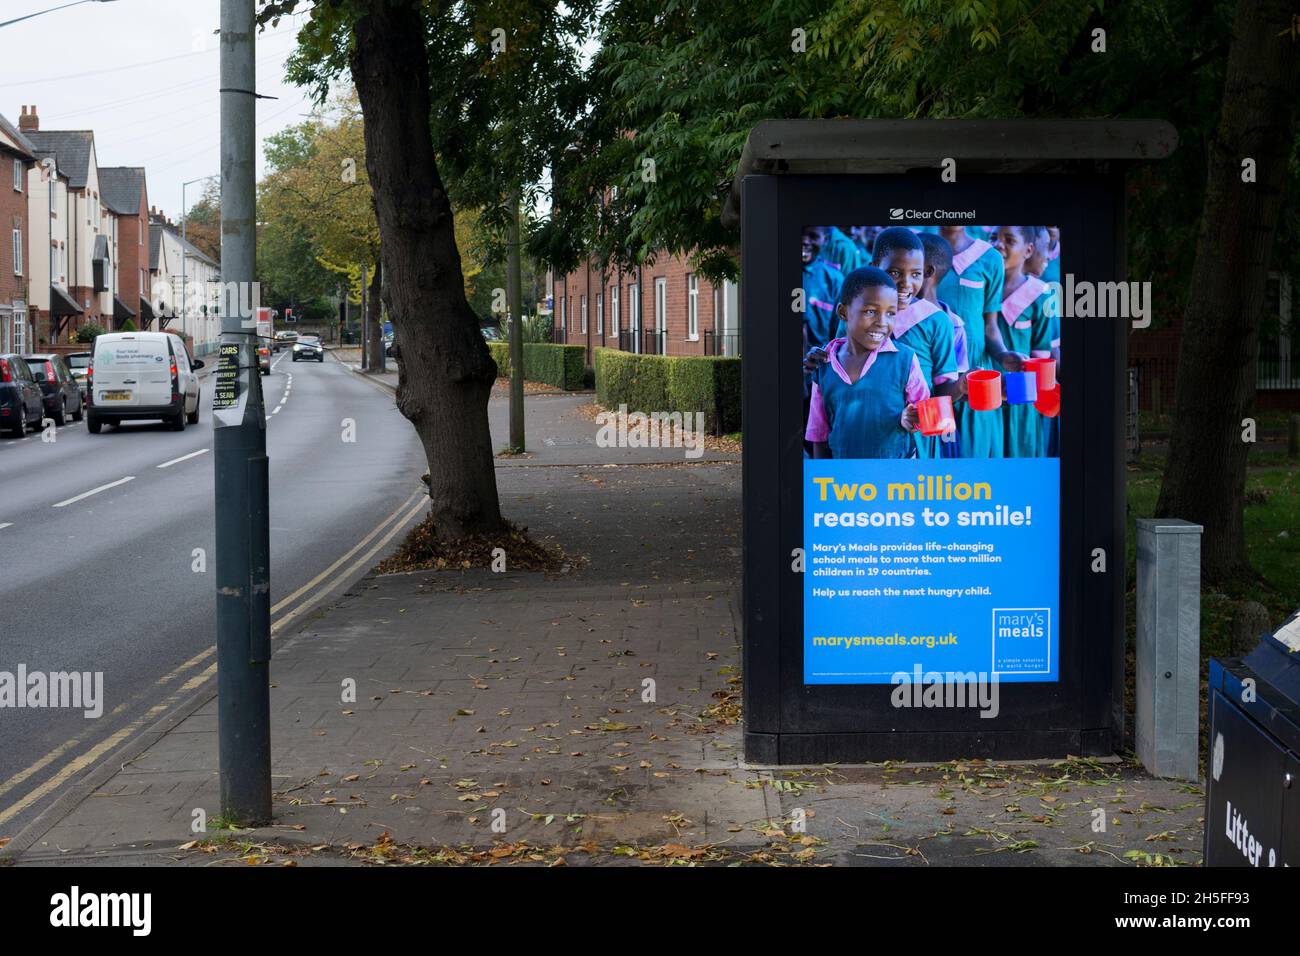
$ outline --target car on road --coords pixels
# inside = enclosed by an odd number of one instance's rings
[[[273,346],[273,351],[278,352],[283,348],[292,346],[298,339],[298,333],[293,331],[281,331],[276,333]]]
[[[178,431],[199,421],[199,385],[196,373],[205,364],[200,360],[191,361],[180,337],[164,332],[101,333],[95,340],[92,360],[88,375],[90,385],[86,416],[88,431],[97,435],[104,424],[117,425],[126,420],[161,419]]]
[[[44,399],[44,413],[59,426],[65,425],[68,420],[79,421],[83,420],[83,397],[81,389],[64,357],[60,353],[30,354],[23,356],[42,391]]]
[[[88,386],[86,372],[89,366],[92,355],[90,351],[70,353],[64,356],[74,377],[79,385],[82,394],[83,404],[87,399]]]
[[[296,362],[300,360],[314,360],[323,363],[324,357],[324,349],[318,336],[304,334],[298,336],[292,350],[292,361]]]
[[[485,340],[491,342],[498,341],[502,341],[503,337],[499,329],[494,326],[482,326],[481,332]]]
[[[39,428],[43,419],[44,400],[41,390],[27,362],[19,354],[5,353],[0,355],[0,429],[22,438],[29,426]]]

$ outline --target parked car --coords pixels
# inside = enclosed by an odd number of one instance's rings
[[[276,333],[273,346],[273,351],[279,352],[282,348],[292,346],[298,339],[298,333],[293,331],[281,331]]]
[[[178,430],[199,422],[199,385],[196,372],[205,365],[200,359],[191,362],[181,339],[168,333],[156,332],[103,333],[95,339],[92,360],[88,375],[90,382],[87,422],[89,433],[98,434],[104,424],[116,425],[125,420],[162,419]]]
[[[42,391],[44,399],[44,414],[61,427],[69,420],[81,421],[83,417],[83,397],[81,389],[63,356],[53,354],[29,354],[24,357]]]
[[[383,340],[383,344],[385,355],[389,357],[395,357],[394,349],[395,333],[389,332],[384,335]]]
[[[0,354],[0,428],[18,437],[24,437],[29,426],[39,428],[43,417],[44,401],[41,390],[27,363],[19,354]]]
[[[305,334],[300,336],[293,346],[292,355],[292,361],[307,360],[313,359],[322,363],[324,359],[324,349],[321,344],[318,336]]]
[[[481,331],[484,339],[488,341],[502,341],[503,337],[499,329],[494,326],[482,326]]]
[[[86,372],[89,366],[92,355],[90,351],[68,353],[65,358],[73,375],[79,386],[82,394],[83,404],[88,400],[87,390],[88,385]]]

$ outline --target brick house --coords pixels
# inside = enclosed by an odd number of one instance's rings
[[[32,350],[34,337],[28,308],[30,280],[28,245],[30,236],[27,188],[28,176],[37,159],[34,145],[0,115],[0,351],[22,352]]]
[[[716,286],[696,273],[684,257],[661,254],[653,261],[630,271],[602,271],[596,263],[589,261],[570,274],[553,277],[553,317],[556,342],[586,345],[589,365],[594,348],[603,346],[641,353],[676,355],[740,355],[740,331],[737,284],[728,281]]]
[[[52,159],[60,173],[66,177],[66,206],[56,212],[66,218],[66,279],[64,290],[71,307],[80,311],[72,315],[51,283],[51,309],[37,318],[36,330],[40,340],[55,344],[66,344],[76,329],[89,322],[113,329],[114,297],[116,290],[116,272],[114,268],[115,220],[102,201],[93,131],[41,131],[36,106],[24,107],[19,118],[19,130],[36,148],[40,157]]]
[[[116,221],[115,236],[116,294],[114,298],[114,316],[119,326],[129,316],[141,330],[150,328],[154,317],[149,298],[151,289],[150,268],[150,229],[145,170],[140,167],[104,167],[99,170],[102,199]]]

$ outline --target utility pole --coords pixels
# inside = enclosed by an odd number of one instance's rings
[[[255,0],[220,0],[220,87],[221,262],[223,287],[222,332],[213,403],[215,464],[217,659],[218,671],[219,775],[222,815],[229,821],[249,825],[268,823],[272,816],[269,711],[270,608],[269,540],[269,471],[265,438],[266,420],[257,353],[255,262]]]
[[[361,264],[360,298],[362,325],[362,345],[361,366],[363,371],[368,371],[370,366],[369,313],[367,298],[367,265]]]
[[[509,445],[512,452],[519,453],[525,451],[524,395],[523,383],[524,367],[522,344],[522,298],[520,264],[520,234],[519,195],[517,190],[511,190],[508,200],[510,205],[509,214],[507,261],[507,294],[510,317],[508,324],[510,367],[509,428],[510,434]]]

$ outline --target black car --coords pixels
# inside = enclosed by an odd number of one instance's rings
[[[313,359],[322,363],[324,359],[324,349],[320,342],[319,337],[314,335],[299,335],[292,347],[292,361],[307,360]]]
[[[59,426],[65,425],[69,419],[79,422],[83,417],[83,396],[80,386],[63,356],[59,354],[31,354],[24,357],[42,391],[44,399],[44,413]]]
[[[29,426],[39,428],[43,418],[44,402],[41,389],[23,356],[11,354],[0,354],[0,429],[18,437],[24,437]]]
[[[91,363],[92,352],[88,351],[69,353],[64,356],[70,369],[80,388],[82,394],[83,402],[87,401],[88,385],[87,371]]]

